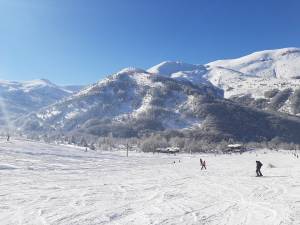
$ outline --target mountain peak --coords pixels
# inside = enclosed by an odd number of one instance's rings
[[[27,87],[35,87],[42,86],[40,87],[49,86],[55,87],[58,86],[47,79],[41,78],[43,79],[36,79],[28,81],[26,81],[22,82],[23,85]]]
[[[283,49],[268,50],[255,52],[251,54],[239,58],[233,59],[219,60],[206,64],[211,68],[220,67],[236,71],[255,77],[274,78],[287,79],[299,76],[300,66],[300,48],[281,48]]]
[[[37,79],[40,80],[40,81],[45,83],[48,84],[53,84],[51,81],[45,78],[40,78],[42,79]]]
[[[174,73],[181,71],[189,71],[196,70],[200,68],[202,69],[203,66],[186,63],[179,61],[165,61],[161,63],[152,67],[147,70],[149,73],[166,76],[169,76]]]
[[[128,74],[143,73],[148,73],[144,70],[139,68],[133,67],[129,67],[125,68],[121,70],[118,72],[116,73],[119,74],[126,74],[124,73]]]

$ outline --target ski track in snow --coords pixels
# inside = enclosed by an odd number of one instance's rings
[[[260,224],[267,225],[300,224],[300,160],[292,156],[290,152],[282,151],[276,152],[260,151],[238,155],[196,155],[180,154],[176,156],[146,154],[131,152],[127,159],[124,152],[95,152],[73,147],[52,145],[22,140],[14,140],[10,143],[0,139],[0,225],[94,225],[98,224],[129,225],[142,225],[200,224],[219,225],[226,224],[239,225]],[[262,171],[265,176],[261,178],[255,177],[255,162],[258,158],[264,164]],[[199,160],[200,156],[208,162],[208,170],[200,171]],[[274,164],[276,168],[268,168],[269,163]]]

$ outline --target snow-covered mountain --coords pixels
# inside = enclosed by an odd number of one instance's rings
[[[173,77],[173,73],[178,73],[177,69],[172,71],[168,74],[162,75],[136,68],[127,68],[100,81],[61,101],[17,121],[17,126],[28,132],[47,133],[58,133],[103,136],[112,135],[116,137],[138,137],[149,133],[176,131],[188,137],[210,139],[214,141],[225,139],[231,139],[243,141],[271,140],[272,138],[279,137],[286,141],[293,141],[300,140],[300,119],[268,113],[254,108],[247,107],[223,98],[223,91],[207,82],[199,83],[192,82],[188,79]],[[161,70],[157,66],[157,71]],[[187,74],[188,70],[183,72]]]
[[[241,103],[245,98],[249,100],[245,103],[248,104],[250,99],[254,105],[257,105],[257,101],[265,104],[260,108],[271,109],[292,114],[299,114],[298,106],[298,92],[297,90],[300,86],[300,49],[296,48],[283,48],[285,49],[272,50],[257,52],[240,58],[227,60],[220,60],[207,64],[207,70],[209,71],[206,76],[208,80],[216,86],[222,88],[224,91],[226,98],[231,98],[238,99]],[[275,107],[272,106],[274,102],[278,102],[280,99],[280,104]],[[270,97],[269,93],[276,93]]]
[[[209,97],[222,99],[223,95],[223,91],[211,85],[194,85],[190,82],[170,78],[162,76],[154,76],[148,72],[140,69],[132,68],[127,68],[119,72],[82,90],[76,94],[71,96],[36,113],[31,114],[26,120],[21,120],[25,130],[45,130],[49,131],[58,130],[71,131],[81,129],[95,135],[108,135],[110,132],[117,136],[137,136],[149,130],[154,131],[169,129],[180,129],[189,128],[200,124],[202,117],[194,112],[195,106],[200,99]]]
[[[174,62],[170,61],[166,61],[159,64],[148,69],[147,72],[151,74],[156,75],[163,76],[176,79],[179,80],[187,80],[195,84],[203,84],[212,85],[211,83],[205,76],[208,72],[208,71],[205,66],[201,65],[196,65],[185,63],[178,61]]]
[[[292,114],[298,114],[300,110],[298,110],[298,92],[296,91],[300,86],[300,49],[296,48],[283,48],[285,49],[270,50],[258,52],[236,59],[220,60],[203,65],[195,65],[178,62],[163,62],[149,69],[148,72],[153,74],[166,76],[178,79],[187,79],[195,84],[202,83],[212,84],[224,90],[224,97],[229,98],[238,99],[240,103],[246,97],[249,104],[249,98],[253,102],[252,105],[257,105],[256,101],[265,103],[263,109],[271,109]],[[272,106],[274,101],[277,102],[279,98],[281,102],[276,108]],[[277,97],[272,99],[275,95],[270,98],[269,92],[278,93]],[[283,99],[283,95],[288,97]],[[283,94],[289,92],[289,95]]]
[[[10,81],[0,80],[0,120],[1,124],[5,123],[4,120],[13,120],[21,116],[38,110],[44,107],[54,103],[74,93],[75,92],[67,87],[61,87],[56,85],[45,79],[41,79],[39,80],[35,80],[22,82],[18,82]]]
[[[234,59],[224,60],[220,60],[207,64],[208,66],[213,67],[221,67],[237,71],[246,75],[256,77],[274,78],[285,79],[290,79],[299,78],[300,62],[300,49],[296,48],[282,48],[284,49],[270,50],[262,51],[253,53],[249,55],[240,58]]]
[[[300,110],[300,91],[297,90],[300,80],[297,74],[300,57],[300,50],[295,48],[288,48],[276,50],[259,52],[237,59],[216,61],[205,65],[196,65],[175,61],[177,62],[165,61],[147,70],[132,68],[127,68],[73,94],[68,90],[59,87],[59,91],[51,89],[51,93],[59,94],[51,103],[45,101],[44,108],[29,109],[30,114],[20,118],[16,121],[16,126],[27,132],[58,132],[87,134],[97,136],[104,136],[111,135],[121,137],[132,137],[157,132],[175,130],[190,136],[195,136],[243,140],[269,140],[275,137],[279,137],[285,140],[300,141],[300,119],[282,114],[277,114],[277,111],[298,114]],[[23,84],[21,90],[27,94],[33,85]]]

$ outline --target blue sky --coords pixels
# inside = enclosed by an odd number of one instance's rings
[[[259,50],[287,47],[300,47],[300,1],[296,0],[149,0],[0,0],[0,79],[17,80],[28,80],[38,78],[46,78],[58,84],[86,84],[94,82],[125,67],[133,66],[145,69],[166,60],[179,60],[192,63],[200,64],[219,59],[238,57]]]

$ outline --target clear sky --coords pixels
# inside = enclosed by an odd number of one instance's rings
[[[27,80],[39,78],[46,78],[58,84],[86,84],[94,82],[125,67],[133,66],[145,69],[166,60],[178,60],[191,63],[202,64],[218,59],[238,57],[259,50],[287,47],[300,47],[300,1],[296,0],[0,0],[0,79],[15,80]]]

